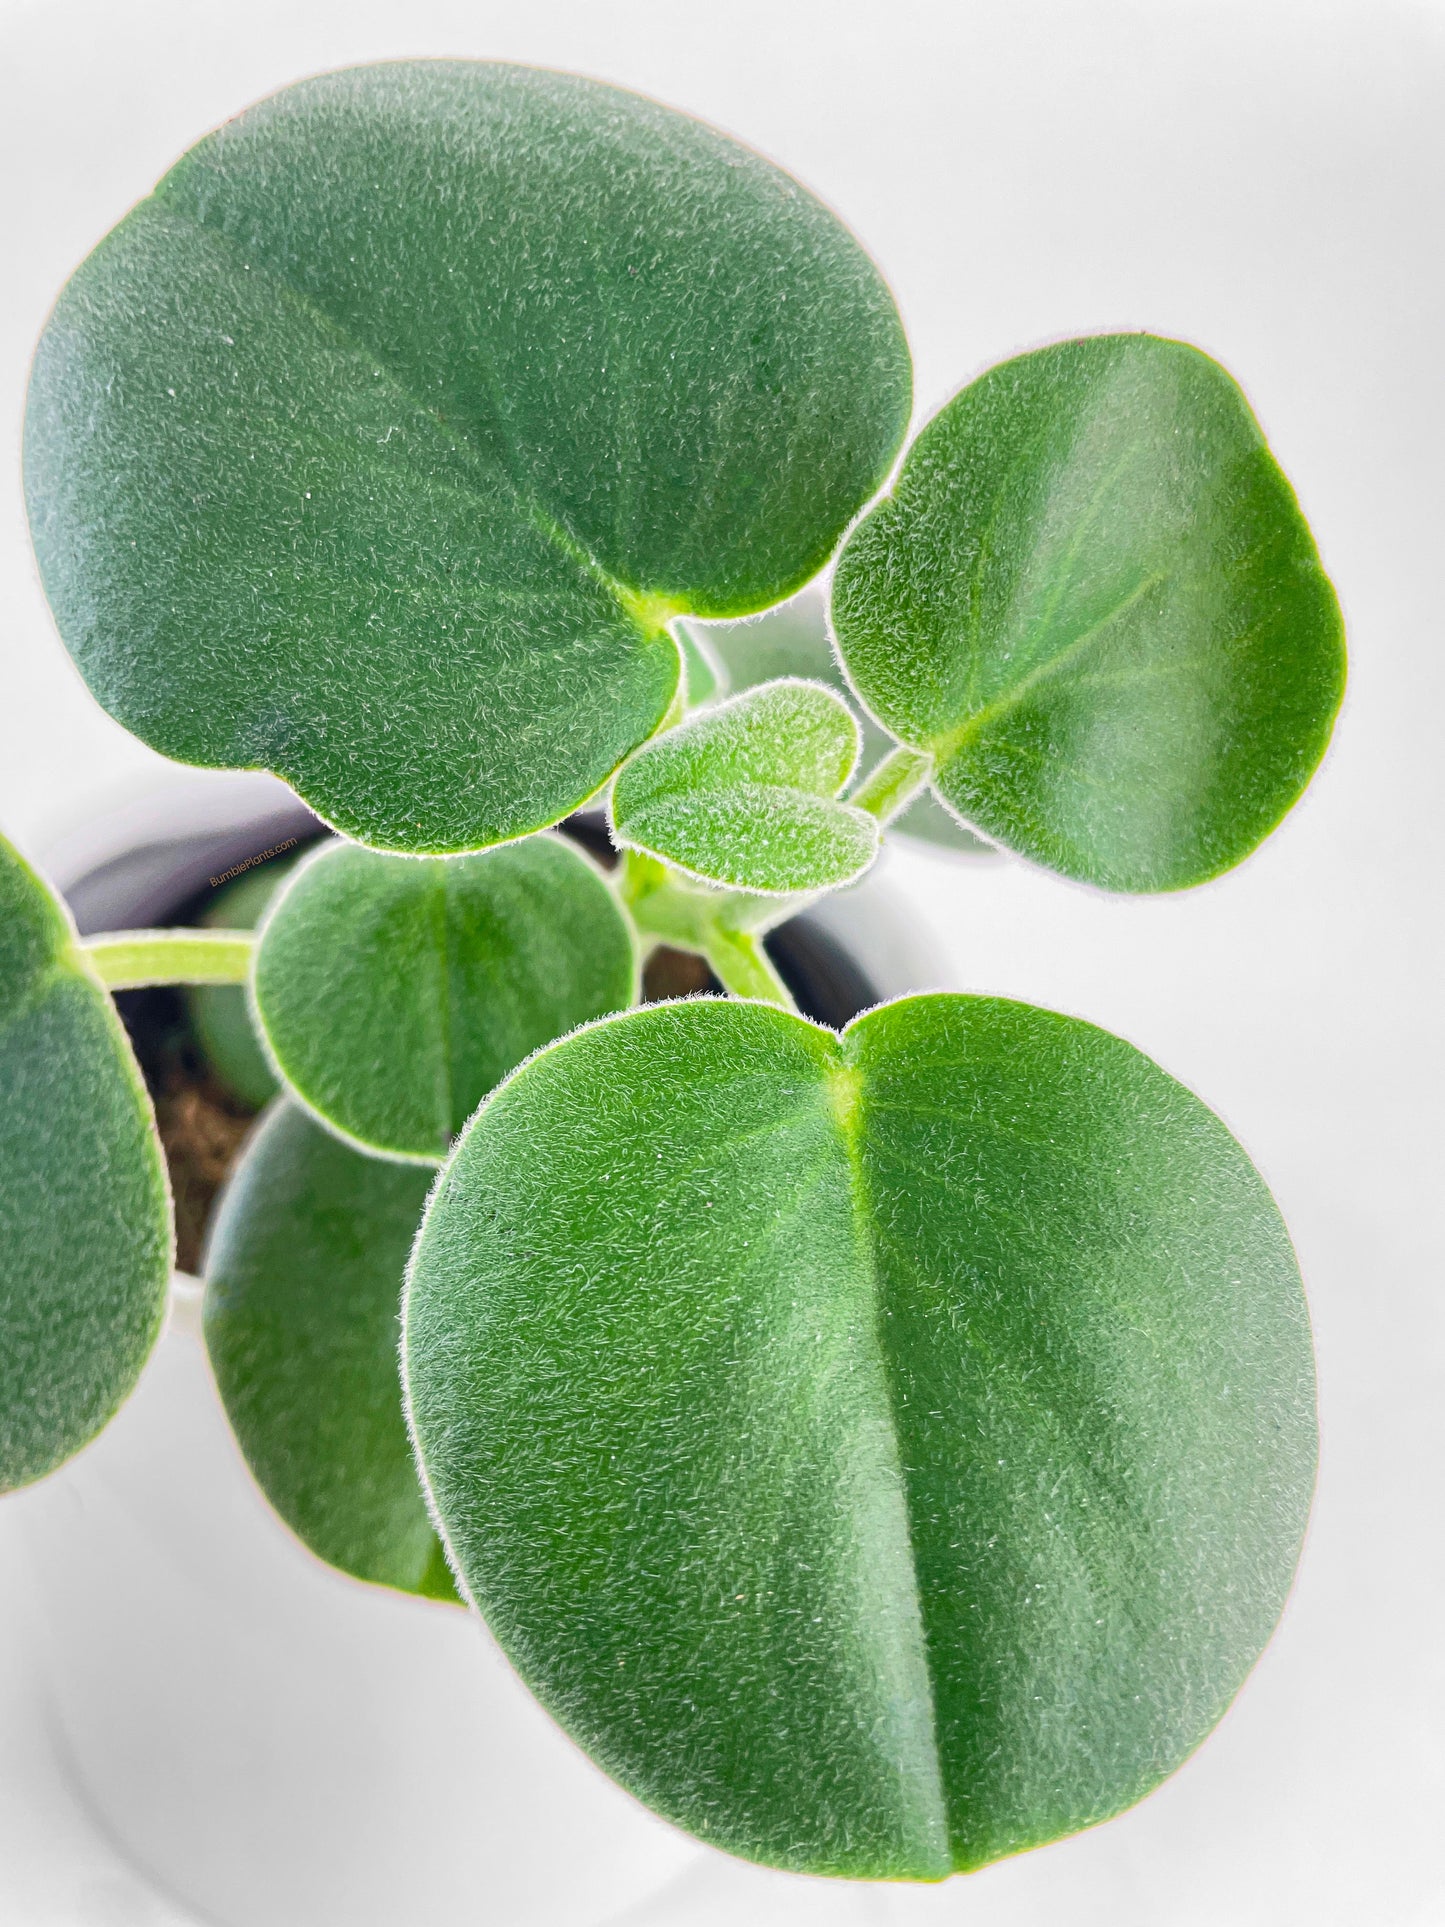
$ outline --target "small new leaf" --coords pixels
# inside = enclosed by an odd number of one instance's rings
[[[1313,1484],[1313,1353],[1290,1242],[1262,1180],[1217,1118],[1134,1048],[1084,1023],[998,999],[912,997],[863,1015],[840,1037],[765,1005],[707,1000],[657,1006],[598,1024],[533,1057],[478,1113],[433,1194],[409,1271],[403,1366],[422,1468],[468,1591],[533,1690],[604,1767],[673,1821],[736,1853],[813,1873],[932,1879],[1038,1845],[1120,1812],[1172,1772],[1218,1721],[1273,1629],[1294,1570]]]
[[[0,1306],[0,1491],[33,1481],[60,1464],[99,1431],[129,1393],[159,1334],[164,1316],[172,1247],[169,1192],[149,1100],[113,1003],[83,962],[65,909],[6,841],[0,838]]]
[[[862,734],[862,763],[869,768],[890,752],[895,742],[861,706],[843,674],[829,639],[826,604],[820,590],[811,588],[753,619],[713,625],[679,623],[679,630],[707,644],[719,663],[722,693],[736,693],[785,676],[821,682],[843,696],[858,719]],[[890,827],[890,836],[902,834],[968,855],[993,854],[993,847],[970,831],[925,787]]]
[[[441,1599],[458,1597],[426,1509],[403,1416],[397,1352],[401,1287],[405,1265],[431,1180],[431,1172],[371,1158],[353,1150],[291,1102],[280,1098],[257,1126],[224,1192],[207,1246],[204,1325],[207,1347],[228,1418],[252,1471],[278,1513],[319,1557],[356,1577]]]
[[[817,683],[783,679],[760,686],[698,716],[642,748],[621,771],[614,785],[612,812],[618,843],[659,857],[709,882],[764,894],[830,889],[854,879],[874,860],[879,842],[876,821],[836,800],[857,764],[860,742],[858,726],[843,699]]]
[[[413,859],[338,842],[304,863],[275,902],[260,935],[253,985],[255,1009],[277,1066],[293,1091],[327,1123],[371,1152],[436,1162],[486,1093],[529,1053],[589,1019],[624,1008],[636,998],[638,967],[634,933],[602,873],[565,839],[548,834],[466,857]]]
[[[1069,341],[1000,365],[954,397],[914,442],[892,494],[862,521],[846,543],[833,582],[832,621],[850,678],[875,715],[905,743],[934,754],[936,791],[960,817],[1000,843],[1068,876],[1127,892],[1171,890],[1206,881],[1245,858],[1296,801],[1324,752],[1343,690],[1345,653],[1339,608],[1297,504],[1237,386],[1215,362],[1182,343],[1133,334]]]

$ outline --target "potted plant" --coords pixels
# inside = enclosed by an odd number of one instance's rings
[[[153,1122],[107,992],[146,983],[243,983],[281,1096],[247,1146],[210,1237],[204,1331],[227,1416],[270,1501],[321,1557],[366,1580],[478,1610],[523,1681],[591,1756],[654,1810],[699,1838],[766,1865],[847,1878],[936,1880],[1092,1825],[1139,1800],[1208,1735],[1275,1626],[1298,1557],[1314,1474],[1313,1369],[1304,1301],[1287,1234],[1249,1158],[1201,1102],[1126,1043],[1078,1020],[987,997],[905,995],[832,1030],[800,1016],[765,940],[789,915],[866,873],[890,824],[926,793],[947,819],[1067,878],[1113,891],[1180,890],[1229,870],[1279,822],[1323,755],[1344,682],[1340,614],[1298,507],[1234,381],[1197,349],[1143,334],[1082,338],[1019,355],[966,386],[903,448],[911,403],[907,347],[887,287],[838,219],[774,167],[701,125],[615,89],[522,68],[424,62],[340,73],[285,90],[194,148],[75,274],[40,342],[27,414],[26,474],[36,552],[62,637],[110,713],[178,761],[276,771],[339,834],[289,875],[256,931],[172,929],[77,938],[45,884],[12,854],[4,863],[1,1470],[25,1484],[79,1450],[125,1398],[159,1331],[170,1266],[169,1205]],[[861,768],[859,720],[836,687],[787,674],[713,702],[691,621],[774,607],[828,569],[831,635],[849,691],[891,745]],[[659,944],[703,957],[725,993],[636,1007],[641,957]],[[552,827],[602,794],[620,864],[610,877]]]
[[[451,1608],[355,1581],[313,1555],[268,1506],[228,1428],[206,1360],[197,1279],[173,1279],[169,1327],[135,1393],[95,1445],[0,1508],[0,1572],[13,1574],[17,1601],[0,1625],[36,1710],[7,1703],[7,1748],[25,1766],[25,1797],[5,1803],[49,1906],[71,1898],[87,1927],[99,1906],[80,1868],[121,1858],[110,1878],[160,1910],[169,1896],[230,1927],[313,1927],[332,1919],[356,1927],[472,1912],[483,1894],[489,1919],[585,1927],[655,1904],[681,1920],[746,1906],[755,1918],[849,1917],[850,1895],[725,1859],[656,1821],[603,1778],[539,1708],[478,1624]],[[324,829],[273,778],[213,772],[169,782],[91,821],[45,854],[82,931],[236,918]],[[154,987],[116,993],[148,1085],[171,1175],[181,1266],[192,1269],[217,1177],[271,1077],[230,1030],[240,986]],[[769,940],[808,1005],[837,1022],[880,995],[940,976],[898,891],[875,868],[861,884],[818,905],[800,942],[797,920]],[[740,685],[781,655],[805,667],[820,640],[820,610],[806,600],[746,628],[714,632],[728,673]],[[702,960],[655,951],[643,987],[662,995]],[[353,1291],[332,1250],[325,1270],[339,1307]],[[10,1861],[2,1898],[21,1919],[44,1908],[13,1893]]]

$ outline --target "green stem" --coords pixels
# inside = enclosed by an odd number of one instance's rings
[[[711,932],[703,952],[718,979],[732,996],[769,1002],[796,1013],[796,1006],[791,994],[768,956],[761,939],[749,933],[718,927]]]
[[[247,931],[196,931],[188,928],[107,933],[82,941],[81,951],[106,987],[115,990],[176,983],[234,984],[247,980],[255,945],[254,933]]]
[[[846,800],[853,806],[874,816],[881,826],[891,821],[910,803],[932,774],[935,759],[927,752],[914,750],[901,745],[890,752],[859,784]]]
[[[733,995],[763,1000],[794,1010],[792,997],[767,956],[756,921],[784,914],[788,899],[765,899],[749,893],[717,889],[689,882],[655,858],[635,851],[624,851],[618,889],[646,946],[664,944],[705,957],[722,985]]]
[[[644,942],[652,946],[659,943],[704,954],[704,934],[712,913],[708,898],[717,894],[686,883],[659,860],[634,850],[624,850],[618,878],[618,891]]]

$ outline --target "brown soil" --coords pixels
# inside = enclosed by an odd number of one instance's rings
[[[171,988],[120,993],[115,1000],[130,1035],[153,1103],[174,1197],[178,1267],[193,1274],[199,1270],[204,1233],[214,1199],[256,1114],[216,1080],[195,1039],[184,998]]]
[[[199,1273],[204,1235],[214,1200],[252,1122],[252,1113],[238,1110],[230,1097],[207,1075],[193,1085],[181,1083],[156,1101],[157,1122],[174,1192],[178,1266],[192,1274]]]
[[[705,960],[697,955],[659,946],[648,959],[643,975],[643,1002],[654,1002],[707,992],[719,992],[721,987]]]

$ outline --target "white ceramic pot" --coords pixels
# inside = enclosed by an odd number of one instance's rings
[[[612,1927],[735,1921],[867,1920],[867,1890],[764,1873],[707,1850],[653,1817],[593,1768],[525,1692],[476,1617],[349,1580],[313,1558],[275,1517],[248,1475],[222,1415],[182,1282],[171,1327],[131,1401],[97,1441],[57,1474],[7,1503],[2,1543],[27,1555],[12,1571],[11,1624],[28,1643],[25,1670],[36,1734],[48,1732],[56,1750],[35,1824],[62,1829],[102,1832],[118,1865],[38,1919],[60,1923],[212,1921],[226,1927],[402,1927],[441,1921],[503,1927]],[[222,836],[239,821],[250,849],[295,831],[295,800],[266,778],[170,785],[49,853],[59,887],[76,889],[83,923],[176,889],[178,866],[189,864],[203,883],[211,846],[177,839]],[[930,958],[909,948],[882,878],[830,902],[825,923],[885,995],[934,980]]]

